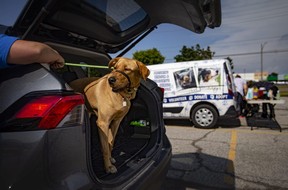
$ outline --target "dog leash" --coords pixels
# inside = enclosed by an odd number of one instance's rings
[[[109,69],[114,70],[114,67],[109,68],[108,66],[91,65],[88,64],[74,63],[65,63],[63,64],[69,66],[84,67],[96,68]],[[115,70],[115,71],[120,73],[126,77],[128,81],[129,85],[128,86],[129,89],[131,85],[131,81],[128,75],[124,72],[119,70]]]
[[[110,68],[107,66],[92,65],[87,64],[83,64],[79,63],[80,64],[76,63],[65,63],[63,64],[69,66],[82,67],[97,68],[108,69],[112,69],[113,71],[113,67],[111,68]]]

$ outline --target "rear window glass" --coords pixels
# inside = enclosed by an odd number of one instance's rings
[[[122,1],[116,0],[86,0],[86,3],[102,12],[105,16],[104,17],[106,23],[112,28],[116,31],[121,32],[126,30],[140,22],[147,16],[146,12],[133,0],[120,0]]]

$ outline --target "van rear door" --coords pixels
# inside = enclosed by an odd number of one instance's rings
[[[226,75],[226,79],[228,90],[228,94],[232,96],[235,101],[236,101],[236,97],[237,93],[234,81],[234,76],[233,78],[232,70],[230,64],[231,63],[227,60],[228,61],[224,62],[224,70]]]

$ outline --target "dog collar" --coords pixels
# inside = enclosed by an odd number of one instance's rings
[[[131,84],[131,81],[128,75],[124,72],[120,70],[115,69],[115,72],[121,73],[123,75],[127,78],[128,82],[127,88],[130,88]]]

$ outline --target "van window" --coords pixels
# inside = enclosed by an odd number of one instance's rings
[[[177,71],[176,70],[173,74],[176,85],[176,90],[186,89],[195,87],[197,86],[196,83],[195,75],[192,67],[184,69]]]
[[[200,87],[207,86],[220,86],[221,84],[221,68],[218,66],[209,66],[205,67],[198,68],[198,82]]]
[[[227,83],[228,89],[228,93],[229,95],[233,95],[232,78],[231,80],[231,78],[232,74],[230,77],[229,72],[227,65],[226,64],[228,63],[224,63],[224,69]]]

